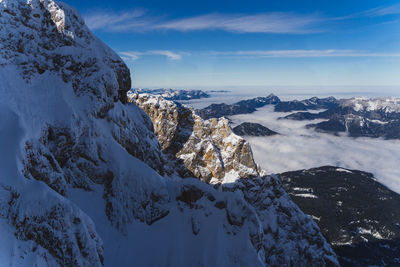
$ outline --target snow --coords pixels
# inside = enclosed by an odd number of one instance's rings
[[[357,228],[358,233],[362,234],[366,234],[371,235],[376,238],[379,239],[384,239],[379,232],[372,230],[370,230],[360,227]]]
[[[297,197],[308,198],[318,198],[317,196],[313,194],[301,193],[297,194],[296,192],[296,194],[292,193],[289,194]]]
[[[313,188],[307,188],[297,187],[293,187],[292,190],[297,191],[308,192],[312,193],[313,192]]]
[[[386,121],[386,122],[379,120],[375,120],[369,119],[367,118],[368,121],[378,124],[383,124],[381,125],[390,123],[390,121]]]
[[[370,111],[383,110],[386,112],[400,112],[400,98],[390,97],[373,98],[369,99],[370,98],[357,97],[359,98],[353,98],[349,100],[345,100],[342,104],[344,106],[352,106],[355,111]]]
[[[336,171],[348,173],[352,173],[352,171],[342,168],[336,168]]]
[[[240,177],[236,171],[232,170],[230,172],[226,173],[222,182],[222,183],[226,184],[233,183],[239,179],[240,179]]]
[[[229,135],[223,139],[224,143],[226,143],[234,145],[238,143],[242,140],[242,138],[234,134],[231,134]]]
[[[247,240],[247,232],[240,232],[238,236],[227,237],[221,223],[226,215],[214,208],[210,209],[206,217],[201,210],[181,213],[178,209],[176,204],[171,203],[171,210],[166,218],[149,226],[139,222],[134,222],[128,226],[127,231],[125,235],[111,228],[107,219],[101,211],[102,205],[102,192],[92,192],[89,199],[87,193],[77,189],[72,196],[75,202],[79,203],[83,210],[93,218],[96,222],[97,229],[103,239],[105,248],[105,266],[129,266],[132,262],[139,266],[162,266],[166,263],[172,266],[229,266],[235,261],[238,266],[242,265],[263,266],[248,242],[236,242],[236,240]],[[169,182],[167,187],[172,195],[183,183],[188,184],[192,183],[190,179],[177,182]],[[198,235],[192,235],[191,217],[201,226]]]
[[[320,221],[321,217],[313,216],[315,215],[307,215],[309,216],[313,219],[317,221]]]

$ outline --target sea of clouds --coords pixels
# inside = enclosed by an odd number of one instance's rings
[[[353,138],[346,136],[336,136],[323,133],[319,133],[305,127],[306,124],[319,122],[323,120],[305,121],[283,120],[277,119],[291,113],[282,113],[273,111],[274,106],[268,105],[251,114],[237,115],[229,117],[233,120],[233,126],[245,122],[252,122],[259,123],[281,134],[280,135],[265,137],[245,137],[250,143],[257,163],[269,173],[277,173],[323,166],[330,165],[346,168],[360,170],[373,173],[378,181],[400,194],[400,140],[388,140],[368,138]]]

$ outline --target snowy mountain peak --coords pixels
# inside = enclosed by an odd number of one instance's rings
[[[400,112],[400,99],[398,98],[393,97],[381,98],[369,98],[357,97],[359,98],[354,98],[347,100],[346,99],[342,105],[343,106],[351,106],[356,111],[376,111],[381,110],[388,113],[395,112]]]
[[[162,88],[158,89],[152,89],[134,88],[128,93],[133,93],[138,92],[136,93],[144,94],[148,93],[149,94],[162,96],[164,99],[169,100],[174,100],[178,101],[181,100],[190,100],[195,99],[206,98],[210,97],[210,95],[203,91],[199,90],[182,90],[166,89]]]
[[[61,77],[64,84],[71,84],[75,95],[80,96],[89,96],[92,101],[90,112],[97,113],[98,116],[104,116],[105,111],[111,108],[113,102],[120,100],[126,103],[126,94],[131,85],[129,71],[121,59],[100,41],[93,36],[76,10],[64,4],[58,4],[53,0],[41,1],[4,0],[0,6],[1,15],[0,20],[0,66],[13,66],[27,82],[47,75]],[[109,69],[113,70],[107,73]]]

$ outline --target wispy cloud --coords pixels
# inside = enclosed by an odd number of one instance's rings
[[[115,30],[128,22],[134,22],[137,24],[143,23],[142,17],[143,18],[147,12],[143,9],[136,9],[129,12],[120,13],[106,12],[102,12],[90,13],[85,16],[85,21],[88,27],[93,30],[101,29],[110,30]],[[149,19],[146,19],[145,24],[151,23]]]
[[[330,19],[334,21],[337,20],[348,20],[353,19],[366,18],[371,19],[379,17],[384,17],[390,15],[396,15],[400,14],[400,4],[394,4],[396,5],[386,6],[382,6],[374,8],[359,12],[353,13],[345,16],[335,17],[337,18],[332,18]]]
[[[142,52],[136,51],[132,51],[120,52],[124,59],[129,60],[136,60],[143,56],[164,56],[171,60],[178,61],[176,60],[181,60],[183,55],[190,55],[186,52],[177,53],[169,50],[150,50],[148,51]]]
[[[209,14],[164,22],[158,25],[157,28],[164,29],[182,31],[211,30],[221,30],[242,33],[307,33],[320,31],[322,30],[316,28],[316,23],[322,19],[315,15],[307,15],[307,16],[290,13],[267,13],[263,14],[248,15],[232,14]]]
[[[224,14],[216,13],[177,19],[167,19],[163,17],[156,17],[148,15],[144,10],[133,10],[135,11],[118,14],[107,12],[101,12],[89,14],[85,17],[86,23],[92,30],[96,30],[100,29],[105,31],[120,32],[139,32],[159,30],[188,31],[211,30],[218,30],[241,33],[293,33],[298,34],[316,32],[322,31],[316,27],[321,18],[317,15],[301,15],[293,13],[266,13],[247,15],[249,14]]]
[[[189,55],[202,56],[241,58],[255,59],[260,58],[310,58],[333,57],[400,57],[400,53],[385,53],[365,51],[345,49],[332,49],[318,50],[312,49],[308,50],[296,49],[291,50],[252,50],[230,51],[207,51],[197,52],[195,51],[191,53],[185,52],[176,52],[168,50],[131,51],[126,51],[118,53],[126,60],[136,60],[145,56],[164,56],[169,59],[175,61],[181,60],[183,56],[191,56]]]
[[[361,16],[372,17],[378,17],[390,15],[400,14],[400,4],[397,4],[393,5],[384,7],[386,6],[377,7],[369,10],[363,11],[365,12],[357,13]]]
[[[291,12],[275,12],[252,14],[231,14],[213,13],[181,18],[170,18],[163,16],[156,16],[150,15],[145,9],[135,9],[129,12],[117,13],[105,11],[90,13],[85,16],[86,24],[93,30],[100,30],[114,32],[143,32],[159,30],[179,31],[183,32],[207,30],[218,30],[239,33],[270,33],[293,34],[303,34],[323,32],[327,30],[322,26],[326,23],[342,20],[347,20],[357,18],[370,18],[381,17],[389,15],[400,14],[400,4],[389,6],[383,6],[339,17],[328,17],[317,14],[299,14]]]
[[[400,57],[400,53],[378,53],[365,51],[351,50],[343,50],[330,49],[326,50],[262,50],[240,51],[215,51],[209,52],[210,55],[217,56],[230,56],[239,57],[262,58],[296,58],[331,57]]]

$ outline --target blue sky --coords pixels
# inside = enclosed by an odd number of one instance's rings
[[[118,53],[131,69],[134,87],[198,87],[241,86],[364,86],[400,86],[400,1],[349,0],[325,1],[239,1],[235,0],[225,1],[156,1],[152,0],[126,1],[88,1],[66,0],[65,2],[77,8],[95,34]]]

